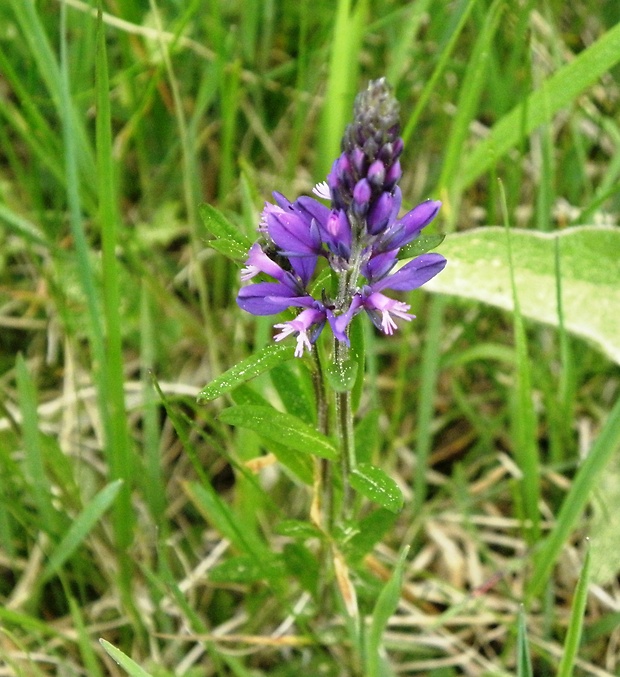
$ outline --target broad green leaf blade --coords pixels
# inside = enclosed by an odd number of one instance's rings
[[[97,522],[113,503],[123,484],[123,480],[119,479],[112,482],[102,489],[88,504],[75,520],[52,554],[41,576],[43,582],[48,579],[69,559],[88,535]]]
[[[605,471],[598,479],[592,491],[589,509],[592,511],[588,529],[593,538],[589,550],[591,562],[592,581],[599,585],[606,585],[615,580],[620,570],[620,515],[617,508],[620,504],[620,455],[614,455],[606,466]]]
[[[514,108],[493,126],[489,135],[473,149],[471,153],[465,155],[465,160],[462,167],[462,187],[467,187],[496,163],[498,159],[541,124],[548,122],[555,113],[571,104],[579,94],[620,61],[620,23],[609,30],[590,46],[584,50],[569,63],[561,68],[529,96],[525,101]]]
[[[402,493],[395,481],[391,478],[381,469],[368,463],[360,463],[350,476],[350,484],[356,491],[394,513],[398,512],[402,508],[404,500]]]
[[[297,451],[289,447],[272,442],[269,450],[277,459],[281,464],[304,483],[311,486],[313,482],[313,460],[307,455]],[[235,405],[270,406],[267,400],[253,390],[248,385],[244,384],[235,389],[230,395]]]
[[[119,665],[132,677],[153,677],[131,659],[118,649],[104,639],[100,639],[99,641],[103,648],[113,659]]]
[[[219,419],[226,424],[248,428],[254,431],[266,439],[302,452],[332,460],[337,459],[337,451],[332,441],[324,435],[294,416],[280,412],[270,406],[242,405],[227,409],[220,414]]]
[[[560,677],[570,677],[574,674],[575,660],[577,657],[583,628],[584,614],[586,606],[588,593],[590,562],[590,552],[588,547],[586,554],[583,566],[576,588],[571,611],[571,615],[567,633],[564,642],[564,651],[557,674]]]
[[[379,662],[382,635],[390,618],[396,611],[401,594],[402,581],[404,566],[409,549],[407,545],[401,553],[393,573],[390,579],[383,588],[380,593],[373,611],[371,623],[368,634],[367,668],[369,677],[380,677]]]
[[[554,233],[543,233],[511,228],[511,237],[516,285],[522,313],[525,317],[555,326],[559,323],[556,296],[554,240],[559,240],[562,276],[562,289],[564,320],[566,329],[575,335],[592,340],[611,359],[620,364],[620,266],[617,261],[620,250],[620,228],[581,226]],[[486,227],[448,236],[442,246],[441,252],[449,261],[443,272],[424,286],[427,290],[476,300],[501,308],[514,311],[504,229],[500,227]]]
[[[279,344],[271,344],[231,368],[208,384],[199,394],[197,398],[198,403],[202,404],[214,399],[232,390],[243,383],[269,370],[279,364],[294,357],[294,346]]]

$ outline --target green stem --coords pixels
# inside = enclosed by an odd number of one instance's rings
[[[315,491],[314,502],[318,508],[317,518],[320,526],[328,534],[332,534],[334,519],[333,481],[331,463],[326,459],[315,459]],[[320,432],[326,435],[330,434],[329,415],[329,405],[325,385],[325,380],[319,353],[314,344],[311,353],[314,364],[312,375],[317,411],[317,427]]]
[[[354,496],[349,483],[349,477],[355,469],[357,464],[355,451],[353,417],[352,396],[350,389],[342,392],[337,392],[335,400],[336,406],[336,430],[341,448],[341,462],[343,489],[342,518],[346,520],[352,518],[353,500]],[[336,340],[334,347],[334,359],[336,370],[342,370],[348,357],[349,350],[345,343]]]

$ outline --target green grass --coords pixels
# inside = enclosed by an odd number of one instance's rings
[[[101,0],[102,22],[95,2],[12,0],[0,4],[0,660],[1,675],[201,675],[345,675],[352,641],[367,675],[617,674],[619,668],[617,590],[620,544],[612,528],[597,532],[610,489],[617,482],[620,421],[618,364],[616,230],[569,228],[617,224],[620,168],[620,14],[615,3],[479,0],[394,2],[242,2]],[[360,531],[335,533],[333,546],[356,590],[359,615],[321,617],[321,609],[339,604],[316,595],[326,559],[308,515],[316,452],[333,455],[333,439],[316,431],[312,366],[291,359],[291,345],[272,343],[272,319],[244,315],[234,303],[243,253],[254,239],[262,204],[275,189],[292,198],[310,191],[331,166],[357,90],[386,73],[396,89],[405,140],[402,187],[406,208],[430,196],[444,201],[434,232],[445,232],[446,280],[409,296],[417,320],[387,338],[363,329],[366,363],[355,430],[358,458],[381,467],[398,486],[374,472],[357,479],[360,494],[396,506],[406,499],[397,515],[359,496]],[[493,296],[502,280],[515,281],[505,304]],[[509,223],[512,267],[503,231],[475,229]]]

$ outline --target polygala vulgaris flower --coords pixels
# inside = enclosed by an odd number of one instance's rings
[[[399,218],[402,196],[398,183],[402,174],[399,158],[403,149],[399,121],[399,106],[384,78],[372,82],[356,97],[353,121],[346,128],[342,142],[342,150],[326,179],[312,190],[318,198],[330,202],[329,207],[313,197],[302,196],[291,202],[280,193],[274,192],[275,204],[265,203],[258,230],[262,241],[253,245],[240,276],[244,283],[259,275],[268,278],[242,287],[237,298],[238,306],[255,315],[272,315],[289,308],[301,309],[294,319],[273,325],[279,331],[274,340],[280,341],[292,335],[296,337],[296,357],[310,349],[327,323],[338,341],[348,343],[348,326],[355,315],[364,310],[378,329],[391,335],[397,327],[396,319],[412,321],[408,304],[385,295],[384,291],[407,292],[422,286],[446,266],[445,257],[435,253],[422,254],[399,267],[399,251],[415,239],[436,216],[441,205],[440,201],[426,200]],[[310,293],[311,283],[321,259],[332,269],[337,281],[337,291],[320,289],[317,297]]]

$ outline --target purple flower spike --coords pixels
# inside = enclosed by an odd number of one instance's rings
[[[408,292],[421,286],[443,270],[447,262],[439,253],[424,254],[408,262],[395,272],[401,248],[409,243],[435,218],[441,203],[428,199],[398,219],[402,198],[398,183],[401,177],[400,157],[404,148],[400,132],[398,104],[384,78],[373,82],[356,98],[353,121],[347,126],[342,141],[342,152],[334,162],[326,181],[316,185],[312,192],[322,200],[331,202],[330,206],[305,195],[292,202],[278,192],[274,193],[275,204],[266,203],[258,228],[267,243],[253,245],[241,273],[241,281],[248,282],[261,273],[271,280],[248,284],[239,291],[237,302],[241,308],[255,315],[272,315],[289,308],[298,308],[298,315],[293,320],[274,325],[278,331],[274,340],[281,341],[292,335],[296,337],[295,355],[300,358],[317,339],[328,323],[336,341],[349,345],[349,324],[357,314],[364,311],[381,332],[391,335],[397,327],[396,320],[412,321],[408,303],[385,296],[384,291]],[[330,283],[324,288],[317,288],[317,299],[307,291],[320,260],[331,268]]]

